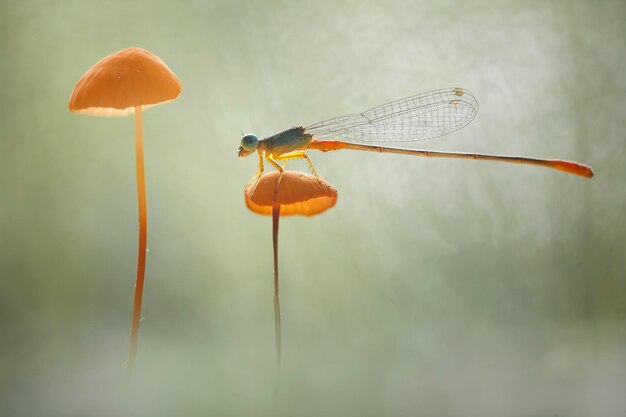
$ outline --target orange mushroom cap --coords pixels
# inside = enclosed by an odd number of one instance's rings
[[[179,80],[176,76],[159,57],[141,48],[126,48],[102,59],[86,72],[76,84],[68,103],[69,111],[79,113],[102,116],[124,116],[134,113],[134,107],[154,105],[175,99],[181,93],[181,85]]]
[[[253,181],[247,185],[244,191],[246,206],[253,212],[264,215],[272,215],[272,206],[281,205],[281,216],[296,215],[312,216],[321,213],[335,205],[337,200],[337,190],[330,184],[321,178],[316,177],[312,175],[294,171],[283,171],[282,175],[278,170],[264,175],[258,181]]]

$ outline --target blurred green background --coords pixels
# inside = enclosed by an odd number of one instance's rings
[[[626,186],[625,144],[626,118],[626,4],[622,1],[428,1],[153,1],[5,1],[0,2],[0,123],[0,416],[418,416],[617,416],[626,413]],[[350,152],[310,153],[319,173],[340,190],[335,209],[314,218],[283,219],[280,240],[284,352],[280,388],[276,397],[272,297],[271,220],[245,210],[242,189],[256,170],[256,160],[235,157],[242,131],[266,136],[294,125],[305,125],[421,92],[452,86],[468,88],[482,105],[475,121],[467,128],[422,147],[578,160],[595,167],[593,181],[539,168],[474,161],[436,160]],[[75,82],[101,57],[128,46],[141,46],[159,55],[181,79],[184,88],[179,100],[147,110],[144,117],[149,220],[147,273],[138,358],[132,382],[123,383],[136,261],[137,219],[132,118],[100,118],[70,114],[66,104]],[[307,170],[299,161],[290,167]]]

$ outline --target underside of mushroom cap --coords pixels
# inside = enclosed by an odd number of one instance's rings
[[[244,191],[246,206],[253,212],[264,215],[272,215],[272,206],[281,206],[281,216],[296,215],[312,216],[321,213],[335,205],[337,200],[337,190],[330,184],[323,179],[312,175],[294,171],[285,171],[281,172],[275,171],[264,175],[257,181],[253,181],[247,185]]]
[[[141,48],[127,48],[110,55],[101,60],[85,73],[75,86],[68,104],[69,111],[79,113],[101,116],[125,116],[133,113],[136,106],[151,106],[178,98],[181,90],[181,85],[179,80],[176,76],[159,57]]]

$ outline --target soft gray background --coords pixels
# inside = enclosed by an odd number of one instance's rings
[[[252,2],[248,1],[2,1],[0,8],[0,335],[0,416],[418,416],[617,416],[626,413],[626,263],[625,259],[626,4],[622,1],[367,1]],[[441,140],[424,144],[430,148],[572,159],[593,165],[597,176],[592,181],[540,168],[483,162],[427,159],[360,153],[310,153],[319,173],[339,189],[338,206],[319,217],[284,219],[280,235],[284,352],[280,389],[275,397],[270,219],[252,214],[244,208],[242,190],[257,168],[255,159],[239,160],[234,156],[242,131],[268,135],[285,128],[359,110],[415,93],[451,86],[464,86],[476,95],[482,107],[472,125]],[[178,101],[146,111],[145,130],[150,249],[137,365],[132,383],[123,383],[136,257],[137,224],[132,118],[97,118],[67,113],[67,100],[77,79],[101,57],[128,46],[141,46],[159,55],[180,77],[184,89]]]

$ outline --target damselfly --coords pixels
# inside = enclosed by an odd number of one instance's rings
[[[594,175],[591,167],[577,162],[555,159],[541,159],[524,157],[469,153],[445,152],[389,147],[384,145],[390,143],[409,142],[436,138],[457,130],[469,124],[474,118],[478,109],[478,102],[470,92],[461,88],[448,88],[405,98],[373,108],[364,112],[337,117],[305,127],[294,127],[261,140],[254,134],[243,135],[238,151],[238,157],[246,157],[257,150],[259,157],[259,169],[257,176],[262,175],[264,169],[263,156],[280,172],[284,168],[277,162],[305,158],[316,175],[315,169],[305,150],[316,149],[323,152],[344,149],[411,155],[426,157],[437,157],[497,161],[546,167],[589,178]]]

